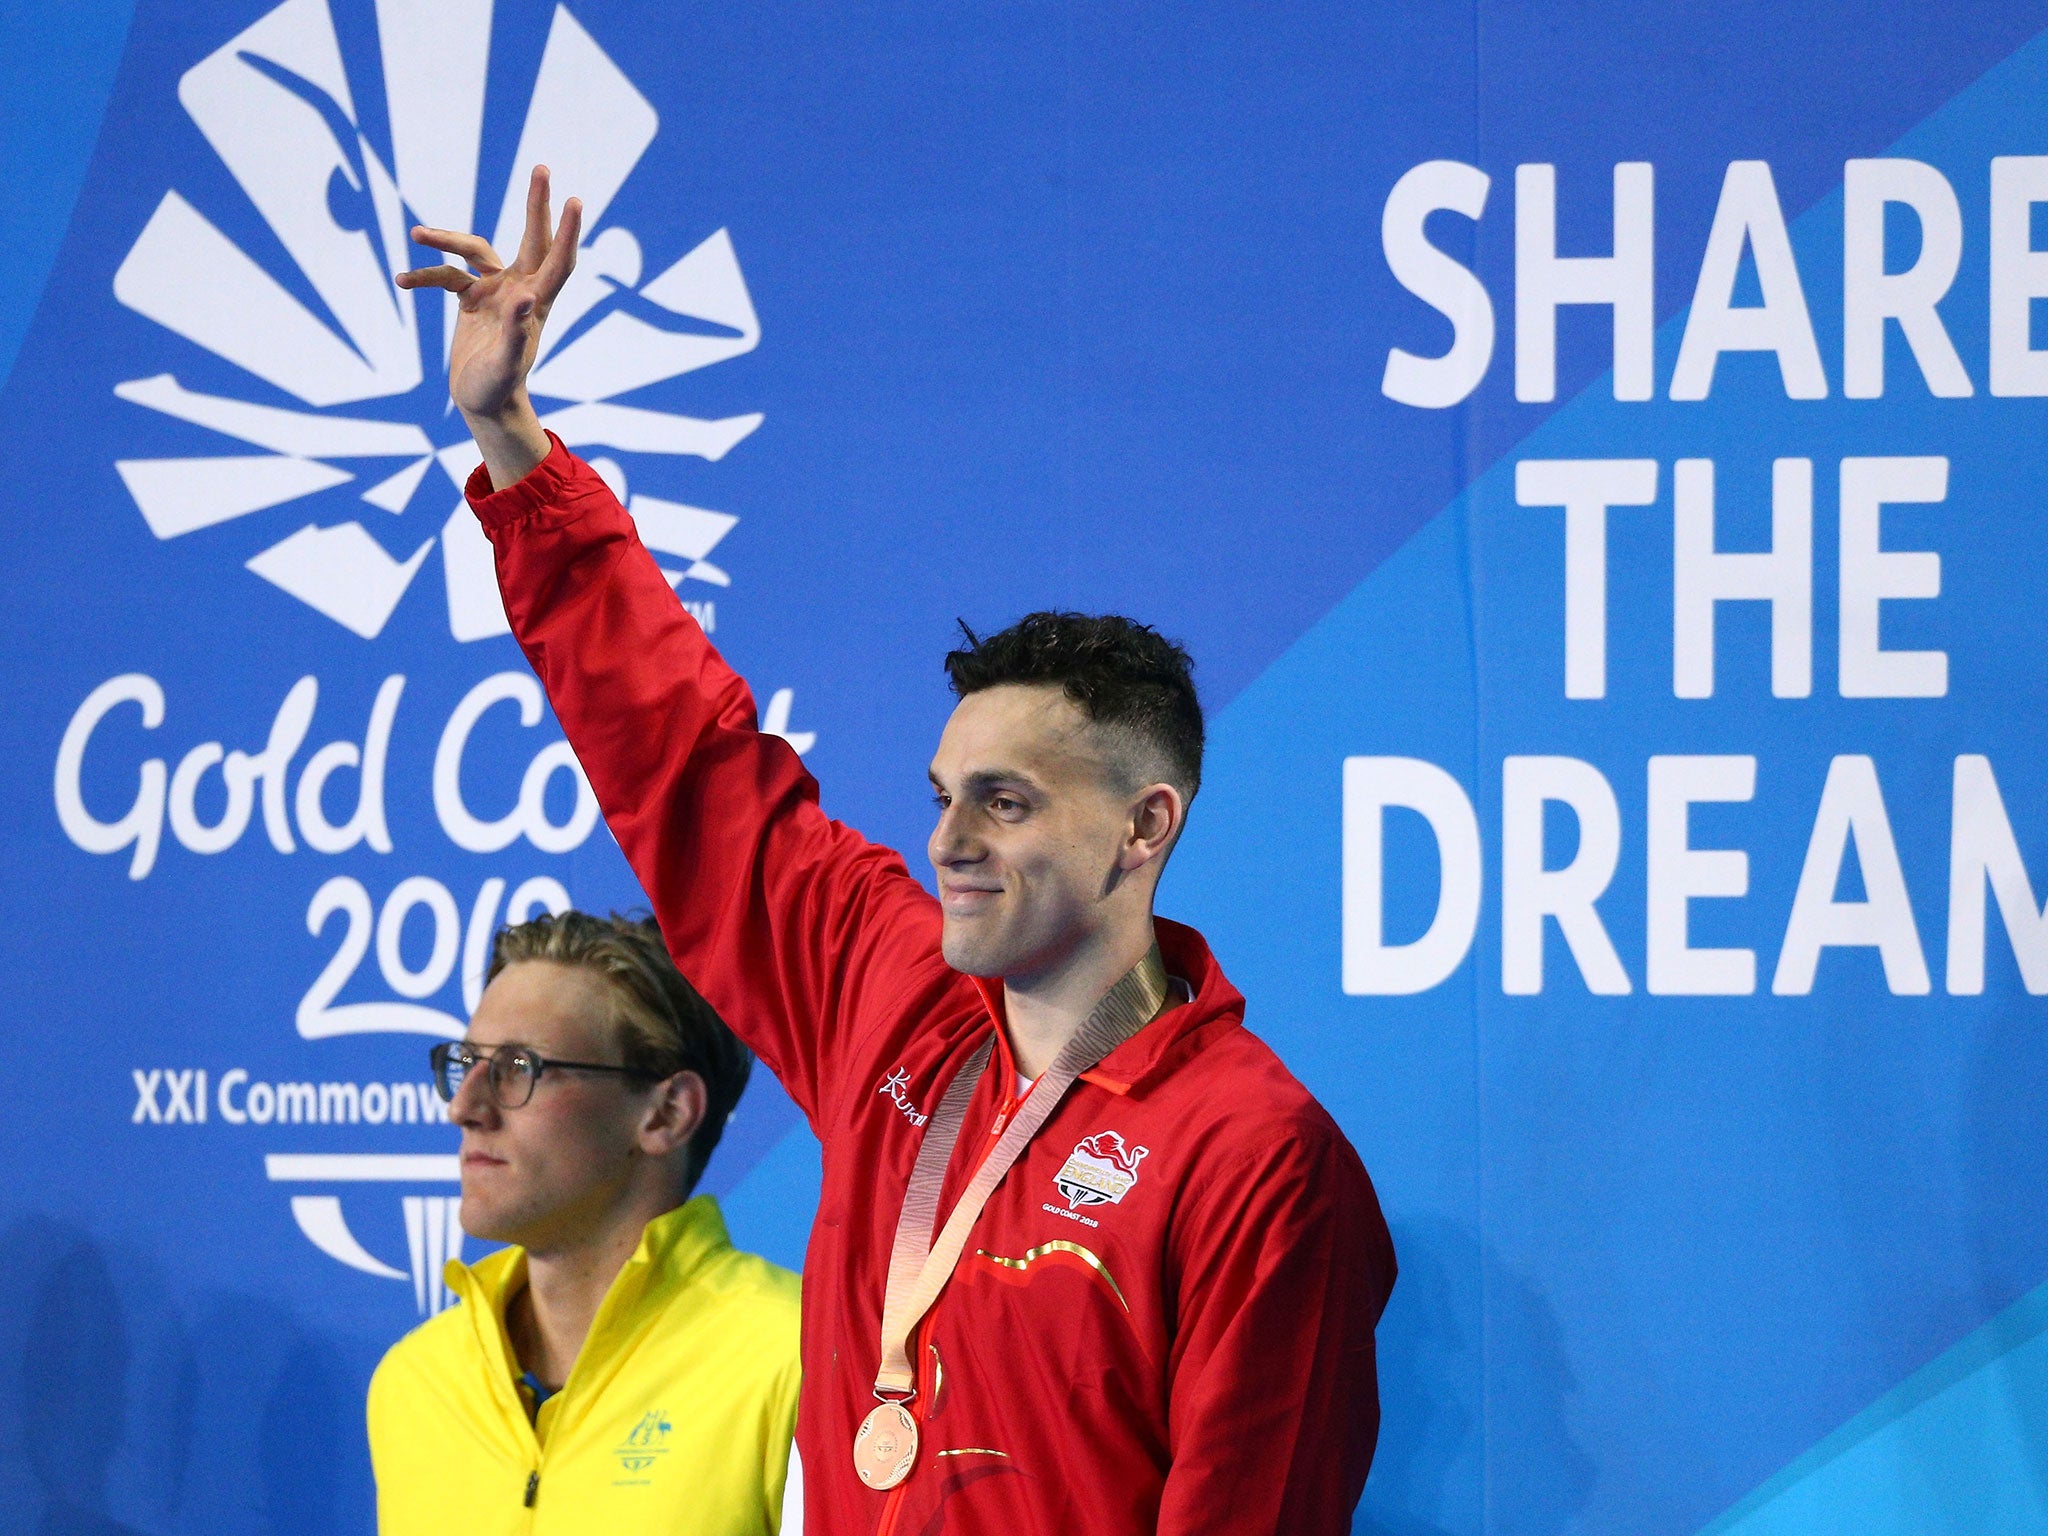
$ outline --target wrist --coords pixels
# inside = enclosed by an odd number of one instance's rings
[[[553,447],[523,387],[498,408],[489,412],[474,412],[464,408],[462,414],[489,470],[494,489],[502,490],[524,478],[547,457]]]
[[[487,409],[475,409],[458,404],[460,413],[473,432],[483,431],[506,433],[515,431],[528,422],[537,423],[537,414],[523,383],[514,388],[497,406]]]

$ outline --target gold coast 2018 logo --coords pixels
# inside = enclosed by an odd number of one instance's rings
[[[761,424],[759,413],[707,419],[617,403],[617,397],[751,351],[761,330],[728,233],[720,227],[668,264],[652,268],[635,234],[605,214],[658,132],[658,113],[566,6],[556,7],[536,76],[525,82],[491,77],[492,0],[378,1],[376,15],[390,162],[367,136],[327,0],[287,0],[183,74],[178,99],[263,222],[238,240],[215,221],[247,210],[199,207],[175,188],[166,191],[115,274],[118,301],[239,370],[252,397],[280,391],[305,409],[188,388],[173,371],[118,383],[117,396],[238,445],[176,457],[123,459],[116,467],[152,533],[167,541],[320,496],[313,521],[262,519],[246,568],[366,640],[382,631],[439,544],[450,633],[464,642],[507,632],[485,541],[456,494],[477,457],[445,397],[445,360],[455,312],[440,297],[398,291],[393,274],[433,258],[409,245],[411,223],[485,232],[505,252],[517,246],[527,166],[550,163],[557,186],[584,199],[586,237],[575,274],[556,302],[529,385],[551,429],[588,457],[626,503],[673,582],[726,586],[727,574],[707,558],[737,518],[634,491],[616,455],[721,458]],[[496,94],[521,84],[530,90],[510,179],[494,211],[478,202],[486,81]],[[347,499],[326,494],[355,483],[367,513]]]
[[[508,633],[487,543],[458,493],[478,457],[446,394],[446,361],[456,313],[439,292],[401,292],[393,275],[439,258],[409,243],[413,223],[481,232],[506,252],[517,246],[528,166],[549,163],[561,190],[584,200],[586,234],[573,277],[556,300],[529,384],[547,426],[587,459],[624,502],[677,593],[708,630],[729,575],[711,557],[738,517],[670,498],[689,460],[719,462],[762,424],[760,413],[702,417],[666,409],[665,383],[754,350],[762,332],[730,235],[713,220],[656,237],[629,184],[660,129],[654,106],[567,5],[535,10],[539,61],[502,25],[516,0],[492,0],[374,0],[375,35],[339,31],[327,0],[284,0],[182,73],[176,100],[217,162],[175,178],[137,224],[111,284],[118,303],[155,324],[115,387],[127,439],[176,456],[119,458],[115,467],[152,535],[202,544],[365,641],[382,635],[405,600],[464,642]],[[167,839],[202,858],[235,846],[255,816],[279,854],[394,850],[384,806],[387,747],[405,678],[386,678],[361,745],[331,743],[303,763],[291,801],[284,782],[311,725],[319,683],[309,675],[290,688],[262,754],[198,745],[175,768],[143,762],[131,812],[107,823],[86,805],[84,762],[102,716],[139,707],[146,731],[167,715],[162,685],[139,671],[108,680],[78,708],[57,759],[58,820],[75,845],[100,856],[132,848],[130,878],[146,879]],[[396,882],[379,916],[356,874],[334,874],[311,896],[306,931],[344,937],[296,1011],[301,1039],[383,1033],[459,1036],[463,1022],[442,1003],[460,954],[463,1008],[474,1008],[493,925],[570,903],[553,875],[484,879],[466,925],[447,885],[423,873]],[[456,1157],[439,1153],[281,1150],[264,1155],[265,1182],[285,1188],[299,1233],[339,1265],[411,1288],[422,1314],[448,1304],[443,1264],[461,1256]],[[135,1125],[234,1128],[267,1137],[283,1127],[446,1123],[425,1082],[255,1081],[247,1068],[138,1066]],[[434,817],[458,850],[570,853],[595,827],[597,806],[563,742],[545,748],[522,783],[513,820],[485,824],[461,806],[460,744],[482,711],[513,702],[528,729],[544,714],[538,686],[522,671],[485,679],[465,697],[434,760]],[[362,811],[345,826],[329,825],[322,789],[340,768],[359,772]],[[559,771],[576,779],[576,813],[543,827],[547,781]],[[484,165],[487,86],[492,121],[519,125],[504,169]],[[401,951],[408,912],[432,918],[433,948],[420,971]],[[345,986],[360,995],[372,931],[390,1000],[337,1002]],[[793,689],[774,690],[763,723],[803,752],[813,733],[788,731]],[[365,1245],[343,1211],[382,1197],[384,1238]],[[226,806],[211,825],[198,812],[201,779],[219,772]],[[394,1217],[402,1213],[409,1263],[397,1262]]]

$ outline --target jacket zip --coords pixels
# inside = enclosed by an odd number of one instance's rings
[[[538,1469],[531,1471],[525,1485],[523,1501],[523,1507],[531,1509],[535,1506],[540,1479],[540,1474]]]

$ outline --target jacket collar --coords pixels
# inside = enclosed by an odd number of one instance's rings
[[[621,1276],[641,1265],[650,1278],[660,1277],[664,1288],[688,1286],[708,1264],[733,1246],[715,1198],[701,1194],[648,1222],[640,1243]]]
[[[572,1372],[572,1381],[605,1367],[604,1356],[614,1344],[634,1338],[645,1315],[685,1289],[733,1245],[714,1198],[701,1194],[649,1221],[634,1252],[610,1285]],[[484,1354],[509,1395],[517,1371],[505,1321],[508,1302],[527,1281],[527,1253],[522,1247],[508,1246],[470,1265],[450,1260],[444,1275],[450,1291],[467,1306]]]
[[[1080,1078],[1120,1096],[1141,1090],[1185,1061],[1219,1032],[1242,1024],[1245,999],[1225,976],[1199,931],[1156,916],[1153,924],[1169,977],[1185,981],[1193,993],[1190,1001],[1169,1008]],[[1006,1088],[1015,1075],[1007,1039],[1003,983],[999,978],[971,978],[997,1027],[998,1068],[1003,1071]]]

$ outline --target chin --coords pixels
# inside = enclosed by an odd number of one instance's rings
[[[519,1241],[516,1231],[518,1223],[505,1212],[493,1208],[491,1204],[465,1191],[459,1206],[459,1221],[464,1232],[470,1237],[486,1242],[515,1243]]]
[[[987,979],[1000,979],[1008,974],[1010,956],[995,935],[961,932],[962,925],[949,919],[942,929],[942,954],[948,966],[964,975]]]

